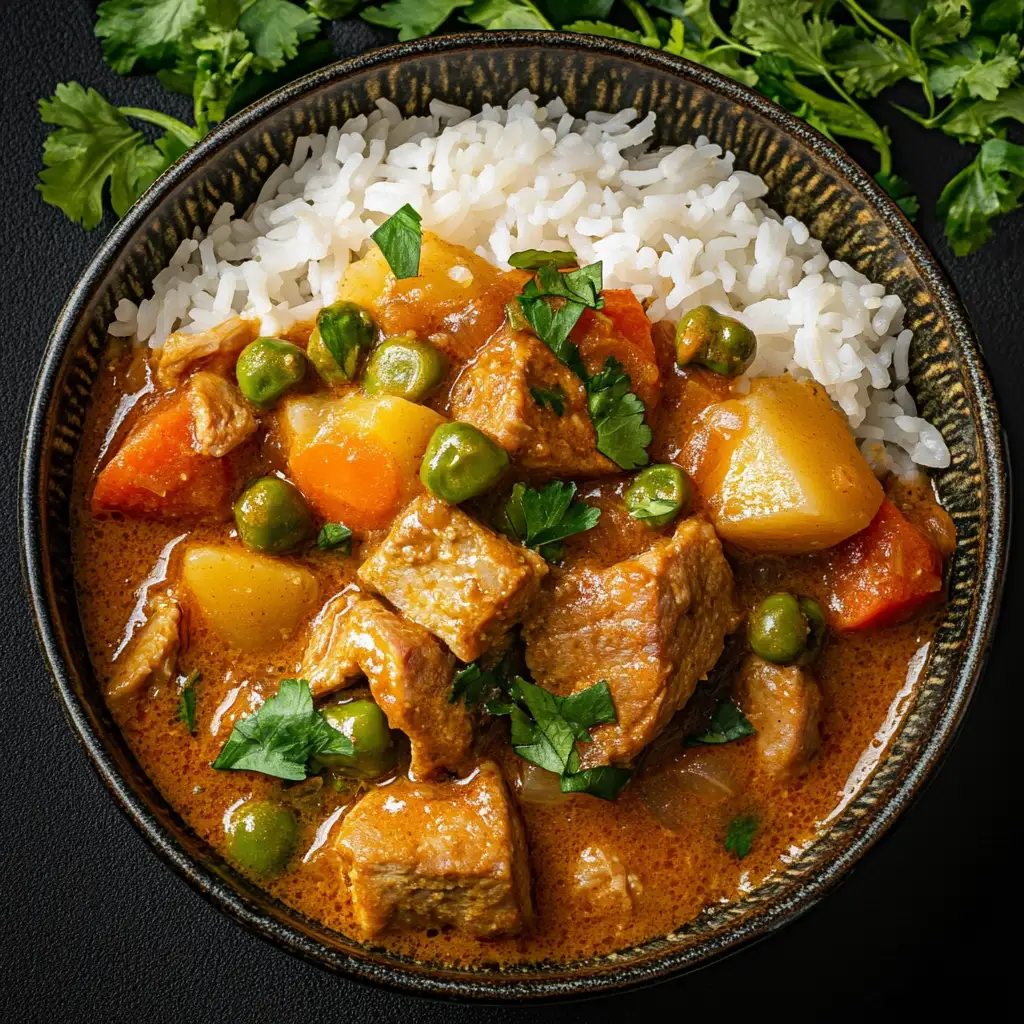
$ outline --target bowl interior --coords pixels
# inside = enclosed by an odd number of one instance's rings
[[[911,798],[954,735],[985,655],[998,601],[1006,527],[1005,465],[994,403],[969,326],[949,286],[901,215],[867,176],[827,140],[743,87],[683,60],[621,43],[551,34],[507,33],[458,36],[394,47],[318,72],[269,97],[218,129],[154,185],[105,242],[60,316],[45,357],[27,430],[23,469],[22,520],[26,574],[42,641],[69,718],[107,784],[156,849],[191,882],[248,926],[314,961],[367,980],[418,992],[459,997],[552,997],[593,992],[652,980],[702,963],[761,936],[811,905],[876,840]],[[187,828],[143,774],[105,708],[86,655],[76,604],[70,551],[69,502],[73,464],[113,309],[120,298],[142,299],[152,278],[196,225],[206,227],[221,202],[245,209],[275,166],[290,157],[296,138],[372,110],[375,99],[387,96],[407,114],[424,113],[432,97],[476,109],[484,103],[502,103],[524,87],[546,100],[561,95],[574,113],[632,107],[658,114],[657,142],[679,144],[703,134],[736,154],[737,165],[765,178],[773,207],[803,219],[831,253],[901,296],[916,338],[911,352],[912,388],[923,414],[939,427],[953,455],[952,467],[937,478],[940,497],[956,522],[960,542],[950,568],[948,607],[894,736],[879,764],[821,838],[741,902],[711,909],[676,932],[614,955],[568,965],[541,964],[499,972],[494,966],[468,970],[411,962],[332,933],[278,903],[237,875]]]

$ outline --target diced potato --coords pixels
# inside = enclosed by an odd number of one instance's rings
[[[358,392],[352,392],[339,398],[304,396],[288,400],[282,408],[281,423],[290,458],[313,443],[327,443],[345,436],[368,437],[375,441],[392,456],[401,479],[402,498],[408,500],[420,492],[419,470],[423,454],[436,427],[447,421],[445,417],[427,407],[393,396],[370,397]]]
[[[202,619],[229,647],[249,652],[271,649],[294,632],[318,607],[318,587],[315,577],[309,571],[281,560],[226,546],[189,546],[184,556],[183,579],[188,603],[199,613]]]
[[[785,377],[755,380],[748,395],[708,407],[683,450],[683,464],[691,476],[721,538],[752,551],[800,554],[828,548],[867,527],[884,497],[881,486],[858,449],[842,415],[835,410],[821,386]]]

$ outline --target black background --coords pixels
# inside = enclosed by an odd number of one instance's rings
[[[616,1021],[662,1013],[705,1020],[771,1018],[844,1019],[868,1011],[888,1018],[899,1008],[917,1014],[968,1000],[979,1013],[1011,992],[1020,929],[1020,772],[1012,755],[1020,729],[1022,677],[1018,657],[1024,602],[1013,584],[1023,567],[1019,549],[1011,563],[997,643],[959,739],[942,770],[899,824],[824,903],[765,943],[697,973],[643,992],[551,1007],[489,1008],[436,1004],[359,986],[294,959],[236,927],[162,865],[107,795],[67,727],[40,657],[24,597],[16,535],[16,480],[21,431],[39,357],[64,299],[112,221],[88,234],[42,203],[33,188],[44,133],[34,102],[70,78],[97,88],[115,103],[157,107],[187,116],[188,102],[170,98],[151,78],[120,79],[102,64],[89,0],[0,0],[0,93],[4,171],[0,178],[3,237],[0,297],[3,518],[0,717],[0,1020],[23,1021],[227,1022],[370,1021]],[[1003,223],[994,242],[974,257],[953,259],[930,212],[943,182],[970,158],[950,140],[934,137],[894,114],[890,121],[897,166],[923,199],[922,233],[950,274],[981,337],[1013,449],[1024,445],[1024,213]],[[331,28],[338,54],[351,55],[387,38],[356,20]]]

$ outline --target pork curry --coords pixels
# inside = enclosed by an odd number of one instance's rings
[[[757,339],[737,320],[700,306],[676,324],[651,324],[633,292],[602,288],[600,265],[578,267],[571,253],[519,253],[508,272],[426,233],[413,253],[374,248],[345,272],[337,302],[269,337],[245,314],[206,332],[173,334],[159,350],[113,341],[91,407],[75,480],[74,550],[79,606],[98,682],[139,764],[190,826],[239,870],[291,907],[343,934],[424,960],[462,964],[567,961],[624,948],[684,925],[706,906],[741,897],[813,840],[856,791],[882,753],[927,653],[955,532],[925,479],[877,478],[856,447],[845,421],[818,386],[788,377],[745,380]]]

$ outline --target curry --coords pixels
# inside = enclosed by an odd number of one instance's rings
[[[382,246],[348,267],[336,303],[275,337],[260,336],[258,320],[238,316],[203,334],[173,334],[159,351],[113,343],[90,413],[75,480],[74,544],[79,606],[99,685],[141,766],[189,825],[238,869],[294,909],[346,935],[425,960],[464,964],[567,961],[624,948],[682,926],[707,907],[748,893],[825,829],[878,762],[923,664],[942,599],[942,565],[956,538],[926,479],[877,479],[822,389],[788,377],[743,380],[757,340],[741,323],[702,306],[675,324],[651,324],[633,292],[602,289],[599,270],[535,253],[508,272],[425,233],[415,262]]]

